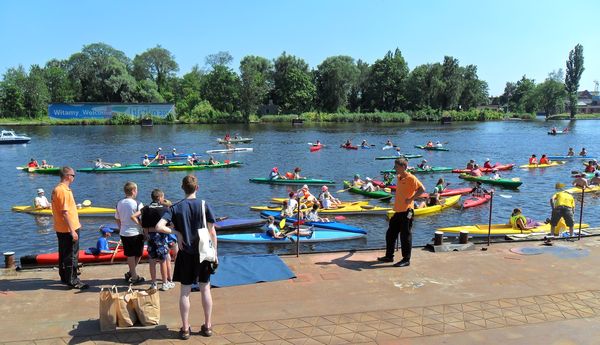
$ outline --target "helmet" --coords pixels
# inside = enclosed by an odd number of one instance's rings
[[[272,170],[274,172],[278,172],[278,168],[277,167],[273,167]]]
[[[44,193],[44,189],[40,188],[38,189],[37,190],[38,195],[39,194]]]
[[[359,174],[355,174],[354,177],[355,178],[360,178],[360,175]]]
[[[323,192],[328,190],[328,187],[326,186],[322,186],[321,190],[323,191]]]

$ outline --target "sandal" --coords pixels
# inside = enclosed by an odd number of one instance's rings
[[[134,279],[135,278],[130,278],[129,281],[130,284],[134,284],[143,283],[145,280],[146,279],[140,276],[136,276],[138,277]]]
[[[213,334],[212,328],[207,327],[206,325],[202,325],[199,334],[205,337],[211,337]]]
[[[180,329],[179,334],[179,338],[182,340],[188,340],[190,338],[191,332],[191,327],[188,327],[188,329],[184,331],[182,328]]]

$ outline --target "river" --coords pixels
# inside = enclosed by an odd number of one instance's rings
[[[303,175],[316,178],[333,179],[337,184],[329,189],[335,191],[343,189],[342,182],[357,173],[363,176],[379,177],[379,171],[393,167],[393,161],[374,160],[376,156],[392,154],[391,150],[382,152],[381,148],[388,138],[401,147],[403,153],[422,153],[431,166],[463,167],[470,158],[482,163],[488,157],[494,162],[526,164],[530,154],[566,154],[568,148],[573,147],[577,153],[584,146],[592,156],[600,154],[600,138],[597,134],[598,121],[559,121],[548,123],[539,121],[472,122],[444,125],[423,123],[399,124],[309,124],[293,127],[289,124],[207,125],[172,125],[144,128],[137,126],[25,126],[15,128],[33,138],[28,145],[0,145],[0,178],[4,189],[0,196],[3,236],[0,251],[16,251],[16,256],[57,251],[57,243],[50,219],[11,212],[11,206],[31,204],[38,188],[44,188],[49,198],[59,176],[24,173],[15,169],[33,157],[40,161],[45,158],[53,165],[70,165],[76,168],[91,167],[93,159],[100,157],[107,162],[140,163],[143,153],[152,153],[159,147],[168,152],[174,147],[180,152],[203,153],[207,150],[221,148],[215,141],[227,132],[255,138],[251,144],[240,144],[239,147],[253,147],[253,152],[214,156],[218,159],[240,160],[245,164],[240,168],[194,171],[200,182],[200,196],[208,201],[218,215],[239,218],[258,217],[259,213],[248,210],[250,205],[266,205],[271,197],[284,197],[290,187],[248,183],[250,177],[266,177],[272,167],[277,166],[282,171],[291,171],[297,166],[301,167]],[[570,184],[570,170],[583,170],[580,159],[559,167],[531,170],[517,169],[503,173],[503,177],[520,177],[524,183],[518,190],[496,189],[499,193],[510,198],[494,197],[492,222],[506,222],[513,208],[520,207],[526,216],[541,220],[550,216],[549,199],[555,191],[555,182]],[[77,201],[92,200],[94,205],[113,207],[123,195],[122,188],[126,180],[138,183],[140,201],[148,204],[152,188],[162,188],[169,200],[179,200],[183,195],[180,186],[185,173],[155,169],[149,173],[107,174],[78,173],[72,187]],[[437,227],[488,222],[489,206],[481,206],[466,210],[455,208],[437,214],[417,218],[413,229],[415,246],[428,243]],[[374,216],[347,216],[346,222],[368,229],[368,236],[362,239],[301,246],[303,251],[324,251],[383,247],[387,221],[384,215]],[[221,243],[220,254],[268,253],[293,253],[292,246],[245,245]],[[109,218],[82,218],[81,248],[95,246],[99,225],[113,221]],[[600,225],[599,201],[597,196],[588,195],[585,204],[584,221],[594,226]],[[429,191],[442,175],[455,188],[469,186],[452,173],[418,176]],[[340,149],[338,145],[349,138],[358,145],[363,138],[378,146],[374,149],[353,151]],[[445,142],[450,152],[428,152],[415,149],[413,145],[423,144],[429,140]],[[549,136],[546,131],[554,125],[560,128],[570,125],[571,133],[567,135]],[[308,143],[318,140],[328,146],[317,152],[310,153]],[[362,199],[346,192],[335,194],[345,200]],[[382,202],[372,201],[374,205],[387,206]],[[311,188],[317,193],[317,186]]]

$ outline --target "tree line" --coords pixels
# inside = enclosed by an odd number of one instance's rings
[[[96,102],[125,102],[129,103],[162,102],[175,103],[178,120],[186,122],[245,122],[258,113],[261,106],[275,104],[280,114],[299,114],[309,112],[338,113],[375,113],[465,111],[489,102],[487,82],[479,79],[476,65],[461,66],[456,58],[445,56],[443,62],[419,65],[411,71],[399,49],[390,51],[372,64],[346,56],[328,57],[312,70],[303,59],[285,52],[273,60],[258,56],[246,56],[241,59],[238,72],[231,67],[233,58],[227,51],[206,56],[204,66],[197,65],[180,77],[178,65],[172,53],[159,45],[149,49],[131,59],[122,52],[104,43],[94,43],[85,46],[65,60],[52,59],[43,66],[33,65],[27,70],[21,66],[8,68],[0,82],[0,117],[38,118],[47,116],[47,103]],[[540,103],[524,103],[512,93],[506,93],[506,102],[515,105],[515,109],[535,109]]]

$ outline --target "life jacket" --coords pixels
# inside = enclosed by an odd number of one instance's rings
[[[537,159],[536,157],[531,157],[529,160],[529,164],[532,165],[538,164]]]
[[[510,223],[513,229],[519,229],[517,223],[519,219],[522,219],[524,225],[527,222],[526,217],[521,214],[518,215],[510,217]]]

